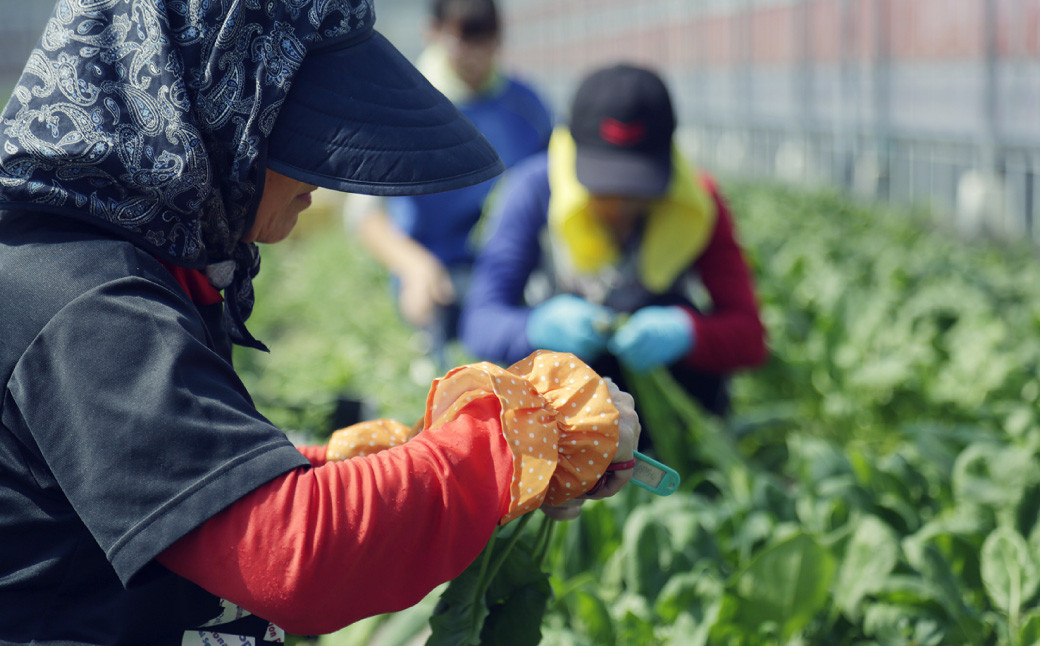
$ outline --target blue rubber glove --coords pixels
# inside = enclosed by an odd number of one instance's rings
[[[686,355],[695,345],[695,329],[688,313],[681,306],[647,306],[635,312],[615,333],[608,343],[608,348],[619,360],[622,364],[636,372],[645,372],[662,365],[670,365]]]
[[[607,308],[593,304],[579,297],[568,294],[561,294],[553,297],[532,309],[526,327],[527,341],[535,348],[571,353],[589,363],[605,350],[613,313]]]

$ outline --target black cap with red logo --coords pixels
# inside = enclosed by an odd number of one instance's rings
[[[662,79],[651,70],[623,64],[595,71],[582,81],[572,102],[570,128],[577,149],[576,172],[579,181],[593,194],[656,197],[666,193],[671,176],[671,150],[676,121],[669,93]]]

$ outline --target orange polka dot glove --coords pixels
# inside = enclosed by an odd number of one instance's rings
[[[326,459],[330,461],[343,460],[355,457],[369,455],[404,443],[415,434],[415,430],[395,420],[378,419],[359,423],[337,430],[331,435],[326,450]]]
[[[477,398],[492,394],[500,400],[502,431],[513,454],[514,470],[509,511],[499,522],[504,524],[546,503],[557,505],[584,494],[595,485],[618,451],[619,414],[601,377],[572,354],[538,351],[507,369],[485,362],[459,367],[434,381],[428,396],[422,428],[434,429],[455,418],[466,404]],[[348,427],[332,434],[326,456],[331,460],[369,454],[406,442],[413,433],[413,428],[388,420],[377,420]]]

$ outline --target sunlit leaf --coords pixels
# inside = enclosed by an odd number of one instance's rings
[[[774,623],[781,628],[784,637],[789,638],[804,628],[816,613],[825,607],[836,567],[833,556],[807,534],[797,534],[764,550],[735,578],[734,591],[741,601],[738,611],[741,623],[746,626]]]
[[[981,574],[986,591],[996,607],[1005,613],[1017,615],[1023,603],[1032,597],[1040,583],[1040,575],[1035,557],[1031,554],[1025,539],[1014,529],[1007,527],[999,527],[990,534],[983,545],[981,555]]]
[[[860,519],[850,540],[846,546],[835,583],[834,594],[836,606],[856,621],[861,615],[860,603],[864,597],[881,588],[885,579],[894,569],[900,558],[900,548],[895,535],[890,527],[872,515]]]

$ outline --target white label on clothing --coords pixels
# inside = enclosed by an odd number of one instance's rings
[[[285,637],[285,631],[271,623],[269,623],[266,635],[264,639],[265,642],[278,643],[284,643]]]
[[[184,633],[181,646],[261,646],[254,637],[237,635],[203,630],[192,630]],[[225,599],[220,599],[220,613],[215,617],[200,627],[215,627],[238,620],[252,614]],[[274,624],[269,623],[262,641],[266,643],[284,643],[285,637],[285,631]]]
[[[227,623],[237,620],[250,615],[251,613],[224,599],[220,599],[220,613],[215,617],[199,627],[209,627]]]
[[[184,633],[181,646],[263,646],[252,637],[210,631],[197,630]],[[280,644],[285,642],[285,631],[270,622],[263,640],[263,644],[274,643]]]
[[[204,631],[191,631],[184,634],[181,646],[257,646],[256,641],[251,637]]]

